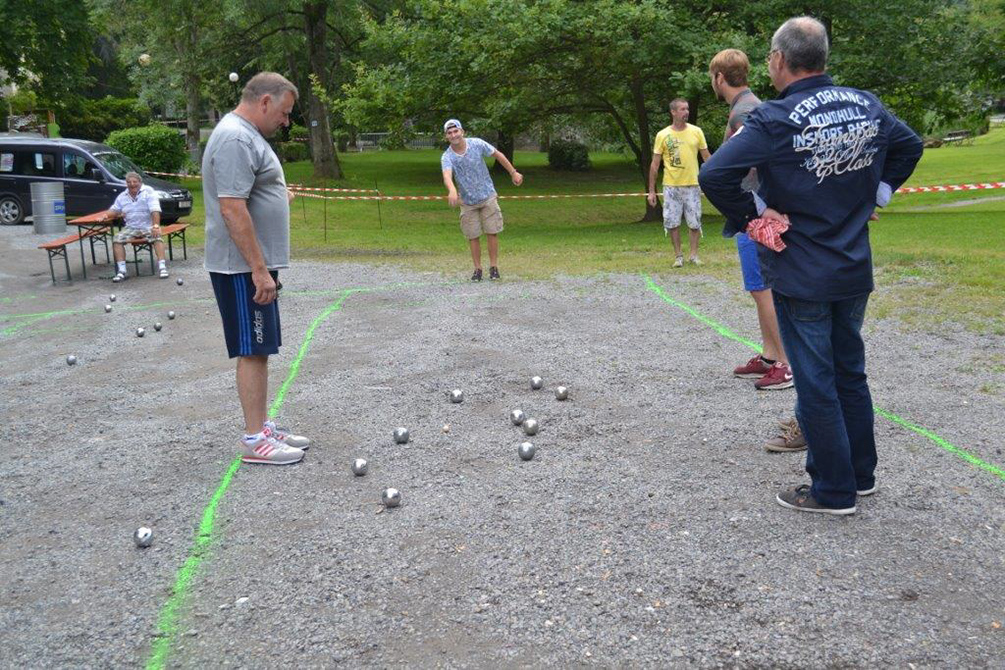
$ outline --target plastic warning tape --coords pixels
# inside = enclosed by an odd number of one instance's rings
[[[897,190],[897,193],[941,192],[950,192],[992,189],[1005,188],[1005,182],[1000,181],[998,182],[992,182],[971,184],[949,185],[910,187],[903,187]]]
[[[317,187],[309,187],[298,184],[287,184],[289,189],[299,191],[340,192],[367,193],[379,193],[380,191],[376,189],[327,188]],[[166,176],[197,179],[202,179],[201,175],[194,174],[172,173],[165,172],[147,171],[147,174],[162,176]]]

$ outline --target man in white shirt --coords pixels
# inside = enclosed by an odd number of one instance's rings
[[[160,223],[161,207],[156,193],[151,187],[143,185],[141,176],[135,172],[128,172],[125,177],[127,189],[118,195],[111,208],[104,213],[101,220],[106,221],[116,218],[124,218],[124,228],[113,238],[113,253],[116,263],[117,273],[111,281],[118,283],[128,278],[127,274],[124,245],[132,240],[139,238],[152,243],[159,263],[159,275],[161,279],[169,277],[165,259],[164,246],[160,233]]]

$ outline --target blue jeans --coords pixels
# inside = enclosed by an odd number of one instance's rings
[[[820,505],[838,508],[854,506],[857,492],[874,486],[874,471],[877,460],[874,431],[874,412],[866,379],[864,344],[860,334],[869,294],[832,302],[805,301],[787,297],[774,292],[774,300],[782,340],[791,367],[797,393],[796,417],[808,444],[806,467],[812,481],[811,493]]]

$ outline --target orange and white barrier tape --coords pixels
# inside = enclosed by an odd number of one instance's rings
[[[1005,182],[1000,181],[998,182],[992,182],[971,184],[949,185],[932,186],[910,187],[902,187],[895,192],[900,193],[939,192],[953,192],[1005,188]]]

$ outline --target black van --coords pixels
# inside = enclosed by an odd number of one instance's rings
[[[189,191],[174,183],[147,175],[128,158],[111,147],[86,140],[46,138],[36,135],[0,135],[0,225],[20,224],[31,212],[31,183],[37,181],[60,181],[64,184],[65,206],[67,215],[84,215],[108,209],[119,193],[126,189],[125,176],[130,170],[142,175],[144,184],[153,188],[158,194],[162,210],[161,219],[163,223],[171,223],[189,214],[192,208],[192,197]]]

